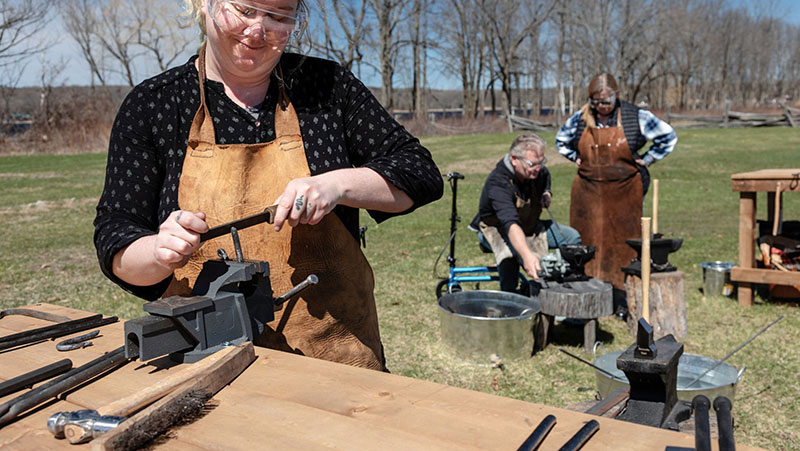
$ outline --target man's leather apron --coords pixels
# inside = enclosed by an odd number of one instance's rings
[[[534,187],[534,191],[528,200],[524,200],[517,196],[515,200],[516,208],[522,229],[526,237],[526,242],[531,251],[540,258],[547,254],[548,248],[546,230],[539,220],[542,211],[541,194]],[[512,251],[498,230],[499,221],[495,215],[482,219],[478,227],[491,247],[498,265],[505,259],[513,257]]]
[[[239,232],[244,259],[269,261],[271,287],[275,296],[281,295],[313,273],[319,277],[319,283],[304,290],[301,295],[286,303],[255,343],[259,345],[332,361],[379,370],[383,369],[383,354],[373,293],[374,284],[373,273],[357,242],[335,214],[328,214],[316,225],[284,226],[279,233],[269,224],[256,225]],[[258,213],[280,196],[290,179],[310,176],[297,116],[290,102],[284,111],[278,102],[275,115],[275,140],[267,143],[226,145],[216,144],[213,123],[206,104],[204,83],[205,73],[203,47],[199,61],[201,104],[191,126],[188,146],[179,183],[178,199],[181,210],[205,212],[210,227]],[[204,262],[217,257],[217,248],[224,248],[229,255],[235,255],[231,237],[224,236],[206,242],[191,258],[187,265],[175,271],[168,293],[188,295]]]
[[[636,255],[635,251],[625,243],[626,239],[639,238],[641,234],[642,190],[641,178],[621,125],[618,120],[617,126],[600,128],[587,125],[578,143],[581,164],[573,181],[571,192],[570,225],[580,232],[582,243],[596,247],[595,257],[586,265],[586,273],[592,277],[611,282],[616,289],[624,290],[624,276],[620,267],[627,266]]]

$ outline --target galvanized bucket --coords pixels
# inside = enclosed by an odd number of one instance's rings
[[[540,315],[541,309],[538,299],[501,291],[474,290],[444,294],[438,301],[442,341],[457,357],[477,363],[491,363],[490,356],[495,354],[504,360],[530,357],[534,350],[536,332],[540,330]]]
[[[731,262],[714,261],[712,262],[705,262],[698,265],[702,268],[703,288],[703,292],[705,296],[732,296],[734,287],[730,279],[730,270],[737,265]]]
[[[740,381],[746,368],[737,371],[735,367],[724,362],[708,373],[690,387],[686,386],[698,376],[719,362],[710,358],[692,354],[683,354],[679,359],[678,368],[677,395],[680,400],[690,401],[696,396],[702,394],[706,396],[711,400],[719,396],[724,396],[734,401],[736,384]],[[597,357],[595,354],[594,361],[595,365],[612,374],[613,378],[599,371],[595,370],[596,379],[599,393],[604,398],[619,389],[628,386],[628,380],[624,373],[616,367],[616,361],[623,351],[616,351]]]

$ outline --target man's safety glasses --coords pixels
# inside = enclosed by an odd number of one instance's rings
[[[257,6],[248,1],[226,0],[208,0],[208,11],[215,25],[223,32],[239,37],[249,36],[257,32],[261,34],[260,38],[273,42],[287,41],[293,29],[299,34],[305,27],[305,18],[304,14],[291,15]]]
[[[545,165],[547,161],[544,157],[540,161],[536,162],[531,161],[521,157],[518,157],[519,160],[525,163],[528,167],[532,168]]]

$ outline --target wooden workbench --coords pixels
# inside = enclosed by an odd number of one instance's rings
[[[733,174],[731,178],[733,192],[740,192],[739,245],[739,256],[738,267],[734,267],[731,271],[731,281],[737,283],[739,305],[750,307],[753,303],[753,284],[800,285],[800,272],[785,272],[768,269],[761,269],[755,268],[755,237],[754,233],[756,224],[756,192],[768,192],[768,216],[771,221],[774,217],[774,199],[780,182],[780,196],[784,192],[800,192],[800,169],[766,169],[757,171]]]
[[[311,449],[328,448],[352,450],[485,449],[515,451],[546,414],[557,416],[557,423],[540,449],[559,449],[589,418],[600,422],[600,431],[584,446],[585,450],[664,450],[666,446],[694,447],[693,436],[433,383],[401,376],[367,370],[257,347],[257,359],[232,383],[214,397],[215,407],[195,422],[175,429],[155,446],[159,449]],[[46,419],[55,412],[98,407],[154,383],[179,368],[164,358],[146,363],[131,362],[47,404],[0,429],[0,448],[7,450],[57,449],[86,450],[89,445],[71,445],[65,440],[55,440],[46,429]],[[67,357],[77,366],[123,344],[123,324],[116,323],[101,328],[102,334],[91,347],[66,353],[58,353],[52,340],[0,353],[0,381]],[[0,320],[0,336],[47,325],[46,321],[20,316],[9,316]],[[30,307],[77,319],[90,313],[45,304]],[[6,401],[17,394],[0,399]],[[738,445],[739,449],[754,449]]]

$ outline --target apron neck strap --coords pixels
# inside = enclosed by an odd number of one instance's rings
[[[200,143],[212,144],[216,143],[213,121],[204,119],[211,118],[207,104],[205,85],[206,73],[205,65],[207,46],[207,41],[204,41],[199,51],[198,64],[198,74],[201,105],[196,114],[190,129],[189,140],[189,146],[196,146]],[[301,135],[296,113],[287,93],[280,64],[277,66],[278,94],[278,100],[275,111],[275,130],[276,136],[295,135]]]

